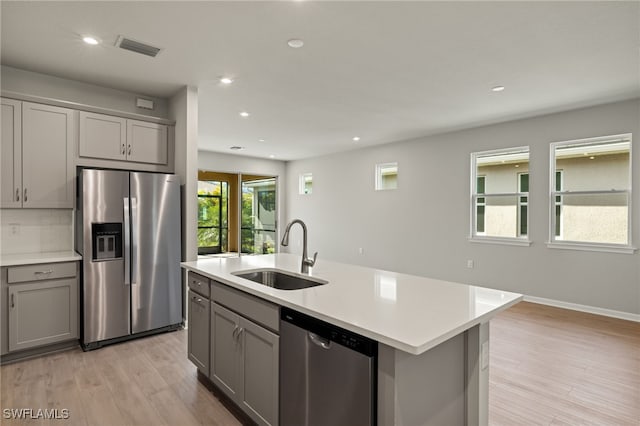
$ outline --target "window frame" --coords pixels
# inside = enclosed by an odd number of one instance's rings
[[[485,243],[524,246],[531,246],[531,241],[529,238],[530,231],[529,220],[530,215],[527,213],[527,228],[528,232],[526,236],[507,237],[499,236],[490,236],[486,235],[486,221],[485,223],[485,233],[478,233],[476,224],[477,200],[480,197],[485,198],[485,207],[487,198],[496,196],[503,197],[515,197],[518,201],[516,204],[517,224],[516,234],[519,234],[520,227],[519,220],[519,202],[521,196],[526,196],[530,206],[531,202],[530,192],[523,193],[519,192],[509,193],[488,193],[486,190],[486,175],[478,175],[477,160],[479,158],[491,155],[497,155],[513,153],[526,152],[528,156],[528,162],[530,163],[530,146],[518,146],[484,151],[472,152],[470,157],[470,230],[468,240],[474,243]],[[477,194],[477,178],[480,176],[485,176],[485,190],[483,194]],[[485,219],[486,217],[486,206],[485,208]],[[531,180],[528,181],[530,186]],[[529,175],[531,171],[529,167]]]
[[[392,162],[377,163],[375,166],[375,183],[374,187],[375,191],[390,191],[398,189],[399,165],[398,161],[390,161]],[[390,167],[395,167],[396,171],[396,182],[395,187],[389,188],[384,187],[383,183],[384,179],[383,174],[383,170]]]
[[[313,192],[313,173],[311,172],[307,172],[305,173],[301,173],[299,176],[299,192],[298,190],[299,195],[311,195]],[[307,180],[305,179],[309,176],[311,185],[310,189],[307,193],[306,188],[306,184]]]
[[[517,202],[517,233],[518,237],[527,237],[529,232],[529,191],[527,190],[525,195],[519,196]],[[525,191],[522,191],[522,178],[525,174],[527,177],[527,188],[529,185],[529,179],[530,175],[529,171],[525,172],[517,172],[517,185],[519,193],[525,193]],[[522,232],[522,207],[526,207],[526,232],[524,235]],[[523,202],[523,198],[525,199]]]
[[[198,255],[208,255],[221,253],[226,244],[228,246],[227,237],[223,237],[228,233],[229,224],[228,226],[228,216],[226,222],[226,226],[224,226],[225,222],[223,219],[223,205],[224,191],[223,186],[227,186],[227,198],[226,202],[228,203],[228,183],[226,181],[216,180],[207,180],[197,179],[201,182],[215,182],[220,184],[220,195],[206,194],[197,194],[197,199],[204,198],[209,198],[218,199],[218,226],[201,226],[197,223],[197,230],[202,229],[218,229],[218,236],[219,244],[216,246],[202,246],[198,245],[197,249]],[[198,223],[200,220],[200,211],[198,208]],[[227,216],[228,214],[228,204],[227,205]]]
[[[590,251],[596,251],[633,254],[637,248],[632,245],[633,234],[632,229],[633,216],[632,207],[632,197],[633,187],[632,173],[633,169],[632,160],[632,133],[621,134],[554,142],[550,143],[549,156],[549,237],[547,244],[548,248],[568,249]],[[559,195],[561,210],[564,195],[596,195],[599,194],[627,194],[627,244],[602,243],[583,241],[576,241],[556,240],[556,214],[557,198]],[[628,140],[629,144],[628,187],[625,191],[617,189],[612,190],[570,191],[564,190],[565,177],[562,169],[556,169],[556,148],[566,145],[596,145],[606,143],[624,142]],[[562,172],[561,191],[556,190],[556,171]],[[560,238],[563,233],[561,221],[561,227]]]
[[[486,210],[486,197],[482,197],[479,196],[485,194],[484,188],[482,193],[478,193],[475,203],[474,211],[476,215],[474,225],[475,227],[476,235],[482,236],[486,236],[486,231],[484,230],[486,226],[485,218]],[[483,214],[483,221],[482,225],[483,231],[478,233],[478,227],[477,216],[479,207],[484,207]],[[486,188],[486,175],[476,175],[476,191],[477,189],[477,184],[479,179],[483,179],[483,187]],[[482,198],[482,201],[479,201],[480,198]]]

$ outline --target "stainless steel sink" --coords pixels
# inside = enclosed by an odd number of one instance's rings
[[[328,282],[319,278],[303,276],[286,271],[271,269],[259,269],[248,271],[238,271],[231,274],[269,287],[284,290],[294,290],[307,288],[327,284]]]

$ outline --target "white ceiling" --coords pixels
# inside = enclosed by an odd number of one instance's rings
[[[199,149],[230,153],[230,145],[245,146],[242,155],[292,160],[421,136],[640,96],[640,2],[405,2],[319,1],[205,2],[166,1],[156,2],[15,2],[2,0],[1,64],[155,96],[168,97],[187,84],[199,87]],[[112,47],[120,34],[164,48],[155,60]],[[79,41],[82,34],[93,34],[104,42],[93,48]],[[300,38],[306,43],[300,50],[287,47],[287,39]],[[236,78],[232,85],[223,87],[215,80],[224,74]],[[507,88],[498,94],[489,89],[500,84]],[[239,111],[250,111],[249,118],[240,118]]]

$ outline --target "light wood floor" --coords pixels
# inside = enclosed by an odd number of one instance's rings
[[[615,319],[535,304],[523,302],[497,316],[490,324],[490,424],[507,426],[526,425],[612,425],[640,426],[640,323]]]
[[[494,426],[541,425],[640,425],[640,324],[527,303],[522,303],[495,317],[491,324],[490,422]],[[231,415],[215,396],[197,381],[195,368],[186,358],[186,331],[178,331],[110,346],[86,353],[78,349],[0,367],[1,389],[0,408],[65,408],[70,410],[70,420],[32,421],[29,424],[86,425],[240,425],[239,421]],[[0,410],[0,423],[10,425],[25,423],[3,419]]]

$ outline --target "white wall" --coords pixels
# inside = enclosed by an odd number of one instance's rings
[[[286,167],[285,162],[278,160],[271,160],[206,151],[198,151],[198,169],[209,171],[229,173],[238,173],[260,175],[277,176],[277,228],[276,239],[279,240],[283,227],[287,224],[283,221],[286,219],[285,211],[286,207]]]
[[[640,246],[640,116],[640,100],[622,102],[417,139],[306,160],[287,163],[286,195],[287,199],[286,218],[300,217],[309,225],[309,252],[319,251],[318,262],[329,259],[518,292],[538,297],[636,314],[640,314],[640,253],[626,254],[550,249],[546,244],[549,234],[549,142],[560,141],[633,132],[636,147],[633,151],[633,244]],[[470,156],[471,152],[530,145],[530,213],[529,234],[534,244],[528,247],[472,243],[468,241],[470,217]],[[376,162],[399,162],[398,190],[374,192],[374,170]],[[313,172],[313,194],[298,195],[299,173]],[[475,261],[475,269],[466,268],[468,258]],[[290,250],[298,254],[300,248],[294,247]]]
[[[192,87],[185,87],[170,99],[169,114],[170,118],[176,122],[175,129],[175,173],[181,177],[182,219],[182,227],[181,231],[182,241],[182,261],[197,260],[197,142],[198,120],[198,96],[197,89]]]
[[[6,66],[1,66],[0,73],[2,90],[83,104],[98,107],[162,118],[168,118],[168,103],[166,99],[137,94],[81,82],[23,70]],[[153,100],[156,108],[152,111],[136,107],[136,97]]]

